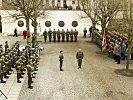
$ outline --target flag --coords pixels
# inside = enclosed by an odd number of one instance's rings
[[[102,43],[102,50],[105,50],[106,48],[106,33],[104,33]]]

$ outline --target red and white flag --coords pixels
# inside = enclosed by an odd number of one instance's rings
[[[106,46],[106,33],[104,33],[102,43],[102,50],[105,50]]]

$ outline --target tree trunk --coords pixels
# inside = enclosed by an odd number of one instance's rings
[[[34,33],[36,37],[35,41],[37,41],[37,18],[34,18]]]
[[[27,44],[30,43],[30,31],[29,22],[29,18],[26,18],[26,23],[27,35]]]
[[[96,22],[94,20],[92,23],[92,34],[91,41],[94,42],[94,31],[96,28]]]

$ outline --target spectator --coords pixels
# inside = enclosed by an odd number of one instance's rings
[[[24,39],[26,39],[27,33],[26,29],[25,31],[24,29],[23,34]]]
[[[15,28],[14,31],[14,35],[12,35],[17,37],[18,36],[17,33],[17,28]]]
[[[87,31],[86,26],[83,31],[84,33],[84,37],[86,37]]]

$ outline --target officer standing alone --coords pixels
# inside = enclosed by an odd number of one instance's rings
[[[81,50],[80,48],[79,50],[76,55],[76,56],[78,63],[78,69],[81,69],[82,61],[82,60],[84,57],[84,55],[82,51]]]
[[[62,69],[64,56],[63,55],[63,51],[61,49],[59,57],[60,65],[60,71],[65,71]]]

